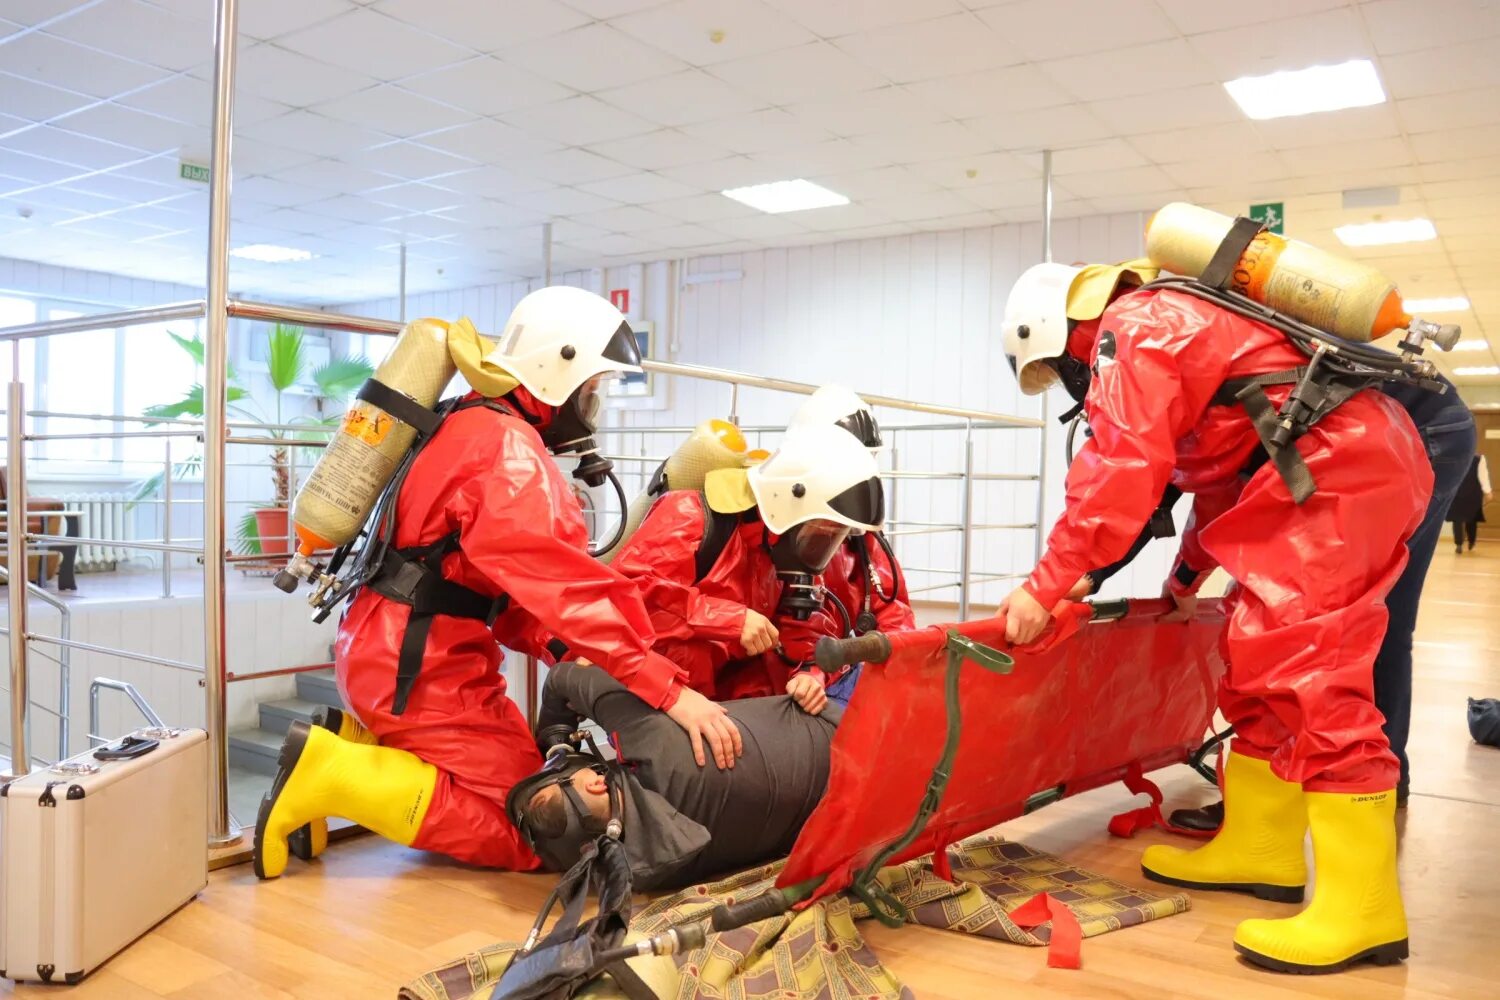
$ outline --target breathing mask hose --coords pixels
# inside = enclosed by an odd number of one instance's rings
[[[1068,466],[1072,465],[1075,455],[1075,439],[1080,426],[1086,423],[1083,413],[1080,412],[1070,423],[1065,442],[1065,455]]]
[[[616,529],[607,544],[589,546],[589,556],[597,558],[601,553],[610,552],[621,543],[627,526],[628,516],[628,504],[623,485],[611,468],[605,472],[605,478],[611,483],[619,504],[620,516]]]

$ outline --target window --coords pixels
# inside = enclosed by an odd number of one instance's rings
[[[29,323],[36,321],[36,304],[28,299],[0,296],[0,327]],[[21,373],[23,381],[30,381],[34,366],[35,341],[21,341]],[[13,344],[0,341],[0,383],[9,383],[12,375]],[[0,387],[0,407],[4,406],[5,390]],[[35,401],[28,399],[28,408]]]
[[[140,415],[149,406],[177,401],[202,377],[193,358],[174,341],[171,333],[190,340],[197,332],[197,321],[186,321],[135,327],[122,332],[123,362],[119,413],[127,415]],[[120,456],[124,462],[162,463],[166,439],[138,438],[123,441]],[[183,460],[191,449],[189,439],[174,439],[174,459]],[[130,424],[129,429],[141,428],[142,424]]]

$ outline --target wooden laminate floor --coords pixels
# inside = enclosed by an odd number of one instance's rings
[[[1247,916],[1284,914],[1288,908],[1237,896],[1195,892],[1190,913],[1084,942],[1082,971],[1049,970],[1041,951],[924,928],[891,930],[867,921],[861,929],[886,964],[924,1000],[1055,995],[1083,997],[1287,998],[1307,996],[1376,1000],[1398,997],[1500,997],[1500,751],[1472,745],[1465,726],[1466,696],[1500,696],[1500,543],[1482,542],[1478,552],[1459,557],[1441,548],[1428,584],[1416,645],[1416,699],[1412,735],[1413,797],[1403,820],[1401,870],[1411,928],[1412,959],[1402,967],[1361,969],[1333,977],[1284,977],[1259,972],[1237,961],[1230,944],[1234,925]],[[283,879],[259,885],[246,865],[214,873],[206,893],[76,988],[0,987],[0,995],[148,1000],[152,998],[393,998],[398,984],[469,949],[522,935],[550,886],[551,878],[477,871],[365,837],[333,846],[320,864],[293,864]],[[1130,800],[1120,789],[1104,789],[1055,805],[1002,828],[1005,835],[1126,881],[1139,882],[1138,858],[1146,844],[1170,838],[1154,833],[1125,842],[1107,837],[1104,823]],[[1170,801],[1197,802],[1213,794],[1202,782],[1180,767],[1160,776]]]

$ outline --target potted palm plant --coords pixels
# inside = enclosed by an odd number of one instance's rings
[[[237,548],[245,554],[285,554],[288,550],[291,485],[291,451],[302,440],[326,438],[342,415],[344,402],[373,372],[373,367],[361,357],[334,357],[310,373],[322,405],[333,403],[330,414],[299,415],[288,419],[285,413],[285,395],[300,382],[307,366],[302,328],[278,323],[266,334],[266,370],[273,392],[274,411],[268,415],[258,406],[230,368],[227,398],[229,411],[236,417],[269,425],[266,434],[280,442],[271,450],[272,503],[247,512],[238,525],[236,534]],[[204,397],[202,385],[194,385],[177,401],[146,407],[145,416],[163,419],[203,416]],[[199,336],[188,338],[172,333],[173,340],[202,366],[204,359],[204,344]],[[157,493],[163,483],[164,471],[143,482],[136,490],[137,501]],[[183,476],[201,468],[201,454],[175,464],[174,475]],[[292,431],[293,426],[305,426],[307,431]]]

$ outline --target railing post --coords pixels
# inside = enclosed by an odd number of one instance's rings
[[[19,370],[19,340],[14,351],[12,379],[8,386],[6,498],[7,571],[10,674],[12,776],[19,777],[29,774],[28,733],[29,679],[27,655],[28,607],[27,581],[27,530],[24,459],[25,423],[24,389]]]
[[[960,556],[960,598],[959,617],[961,621],[968,619],[970,605],[973,473],[974,452],[972,418],[966,421],[964,435],[964,470],[962,482]]]
[[[209,843],[226,844],[239,840],[239,831],[232,829],[227,800],[227,767],[225,627],[226,524],[225,497],[228,290],[232,124],[237,38],[237,0],[218,0],[215,27],[209,229],[207,252],[205,354],[203,549],[204,583],[204,661],[205,722],[210,744],[209,779]]]
[[[164,438],[164,461],[162,495],[162,522],[161,537],[163,544],[171,545],[171,529],[173,464],[171,458],[171,438]],[[172,592],[171,576],[172,572],[172,553],[164,551],[162,555],[162,597],[170,597]]]

